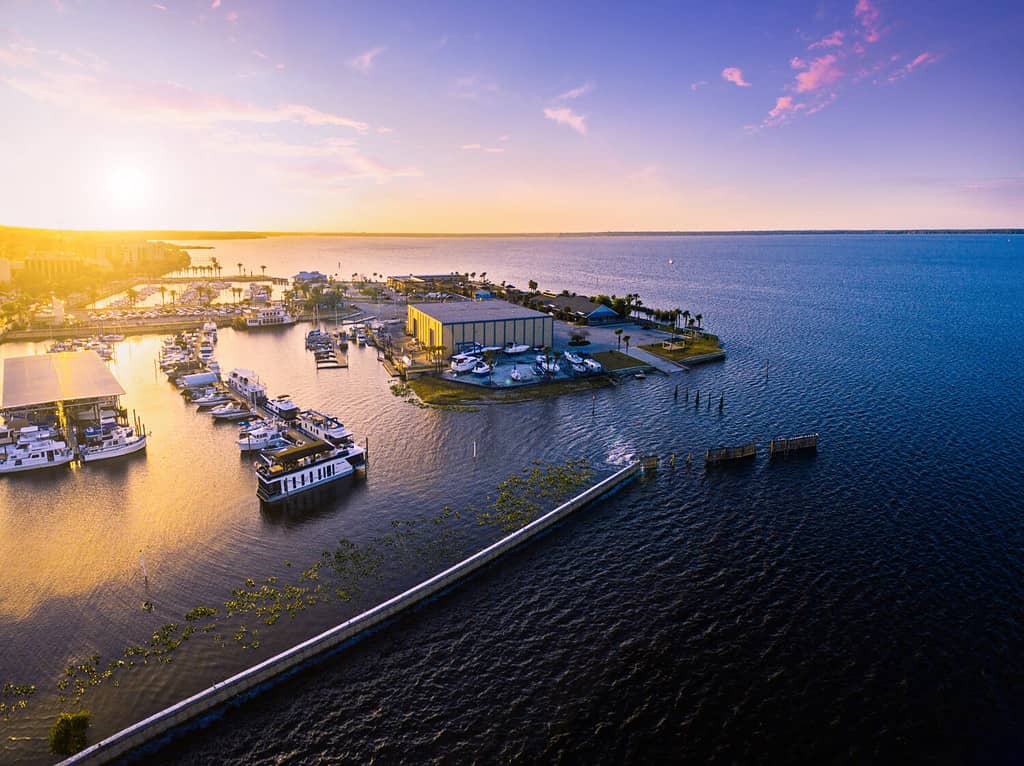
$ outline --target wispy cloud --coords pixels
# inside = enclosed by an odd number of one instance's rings
[[[796,75],[796,85],[795,89],[797,93],[814,92],[830,85],[842,78],[844,71],[840,66],[838,57],[832,54],[828,54],[815,59],[808,63],[798,58],[794,58],[790,65],[794,68],[803,70]]]
[[[939,58],[934,54],[926,51],[920,54],[907,64],[894,71],[887,77],[887,81],[891,83],[902,79],[907,76],[920,67],[927,66],[936,62]]]
[[[490,147],[484,146],[479,143],[471,143],[469,144],[465,144],[461,146],[461,150],[472,151],[481,151],[487,153],[505,153],[505,147]]]
[[[813,50],[823,48],[837,47],[842,46],[845,34],[842,30],[835,30],[833,33],[815,42],[808,46],[808,50]]]
[[[349,63],[352,68],[364,74],[369,73],[373,68],[376,58],[387,50],[387,46],[379,46],[369,50],[352,59]]]
[[[210,6],[211,10],[215,10],[219,8],[221,5],[221,0],[212,0],[211,4]]]
[[[881,15],[879,9],[869,0],[857,0],[854,11],[854,15],[860,23],[864,40],[869,43],[877,42],[881,38],[882,30],[880,24]]]
[[[494,93],[499,90],[498,83],[486,75],[478,74],[473,74],[457,78],[449,84],[449,94],[455,98],[468,99],[476,99],[486,94]]]
[[[114,78],[100,78],[80,72],[42,72],[28,77],[14,76],[0,77],[0,82],[34,99],[76,109],[84,109],[120,119],[166,121],[193,123],[243,122],[268,124],[290,122],[314,126],[343,127],[365,133],[369,128],[367,123],[302,104],[284,104],[274,107],[265,107],[214,94],[197,91],[177,83],[140,81]]]
[[[167,7],[159,3],[152,3],[151,6],[155,9],[162,11],[166,11]]]
[[[395,131],[392,127],[380,126],[376,128],[376,132],[381,135],[386,135],[391,134]]]
[[[725,67],[721,73],[721,77],[727,81],[741,87],[751,87],[750,83],[744,80],[743,74],[741,69],[736,67]]]
[[[596,88],[596,84],[590,80],[577,87],[564,92],[557,96],[554,100],[559,101],[572,100],[583,96],[593,92]]]
[[[703,87],[706,87],[708,84],[708,82],[703,80],[702,81],[698,81],[690,83],[690,90],[695,92],[696,91]]]
[[[251,53],[257,57],[264,60],[268,59],[268,55],[257,49],[253,49]]]
[[[565,107],[558,108],[544,108],[543,113],[546,118],[555,122],[558,124],[567,126],[584,136],[587,134],[586,116],[575,113],[571,108]]]

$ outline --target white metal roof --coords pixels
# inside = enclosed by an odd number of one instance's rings
[[[4,360],[3,375],[2,404],[0,408],[5,410],[60,401],[66,401],[124,395],[124,390],[95,351],[65,352],[8,358]]]

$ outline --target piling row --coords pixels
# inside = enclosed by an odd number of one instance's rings
[[[393,618],[401,612],[455,585],[488,563],[494,561],[589,503],[608,495],[636,476],[642,469],[638,460],[529,524],[446,570],[381,604],[271,658],[122,730],[65,760],[61,764],[102,764],[118,758],[183,724],[255,687],[269,684],[284,673],[354,638],[365,631]]]

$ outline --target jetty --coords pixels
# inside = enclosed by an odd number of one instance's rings
[[[243,693],[258,688],[266,688],[296,667],[308,664],[324,654],[343,646],[370,629],[393,620],[402,612],[454,587],[482,568],[509,553],[581,508],[607,497],[631,481],[642,469],[637,460],[530,523],[464,560],[392,598],[322,633],[124,729],[61,762],[66,765],[103,764],[120,758],[160,737],[168,737],[181,727],[195,725],[198,717],[224,704],[237,703]]]
[[[796,437],[775,439],[770,441],[769,446],[769,458],[773,459],[780,456],[783,457],[793,452],[810,451],[817,451],[818,433]]]
[[[753,441],[746,445],[731,447],[723,447],[710,449],[706,450],[705,462],[706,467],[707,466],[756,458],[756,446]]]

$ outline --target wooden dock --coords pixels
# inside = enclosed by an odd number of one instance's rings
[[[792,452],[805,451],[813,451],[817,449],[818,433],[795,437],[776,439],[771,440],[769,444],[769,458],[772,459],[778,456],[785,456]]]
[[[316,350],[314,356],[317,370],[328,369],[339,369],[348,367],[347,359],[343,353],[337,350],[332,349]]]
[[[705,456],[705,465],[712,465],[755,458],[756,456],[756,446],[753,441],[749,444],[736,447],[722,447],[707,450]]]

